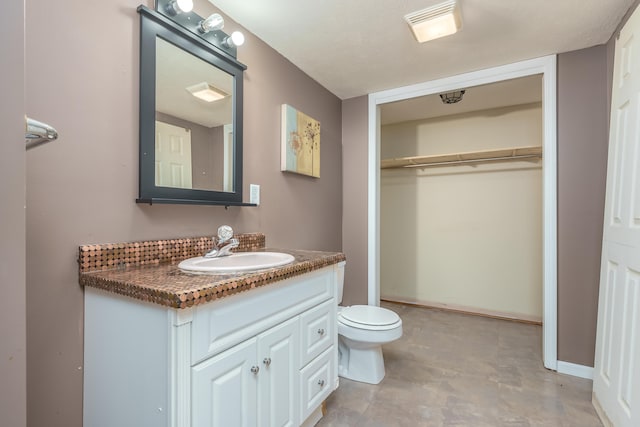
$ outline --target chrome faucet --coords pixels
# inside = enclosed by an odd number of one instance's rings
[[[204,255],[205,258],[211,258],[227,256],[231,254],[231,250],[237,248],[239,245],[239,240],[233,237],[233,229],[227,225],[223,225],[218,228],[218,236],[212,238],[213,242],[213,249],[205,254]]]

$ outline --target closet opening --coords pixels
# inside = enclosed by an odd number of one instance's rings
[[[390,301],[542,324],[542,292],[543,288],[542,245],[542,76],[538,74],[469,88],[458,103],[444,103],[438,93],[380,105],[380,299]]]
[[[368,287],[369,304],[378,305],[381,297],[400,300],[407,291],[415,292],[404,301],[436,306],[440,304],[455,309],[531,321],[542,320],[543,363],[547,369],[557,370],[557,312],[556,91],[556,56],[540,58],[380,92],[369,94]],[[395,106],[412,114],[425,109],[416,105],[430,100],[441,102],[438,94],[466,89],[463,100],[448,107],[460,108],[456,113],[447,115],[432,113],[431,117],[404,116],[409,120],[393,118]],[[506,92],[505,96],[490,94],[480,97],[486,105],[472,109],[473,91],[489,90],[495,84]],[[504,304],[515,282],[524,283],[519,293],[531,297],[511,306]],[[523,97],[511,84],[538,82],[535,99]],[[495,290],[505,300],[499,305],[487,301],[481,286],[499,283]],[[397,282],[389,289],[380,286],[384,276],[404,274],[402,285]],[[412,149],[383,143],[389,137],[394,140],[414,140]],[[476,122],[481,123],[482,116],[488,120],[471,132],[471,139],[459,134]],[[426,283],[441,286],[421,295],[416,285]],[[519,120],[538,115],[537,123],[517,124]],[[397,255],[396,265],[386,266],[386,259]],[[505,248],[518,253],[516,257],[506,253]],[[511,98],[510,102],[498,102],[500,98]],[[430,266],[422,261],[429,257]],[[521,133],[521,126],[529,129]],[[433,138],[422,138],[429,133]],[[519,194],[517,188],[526,189]]]

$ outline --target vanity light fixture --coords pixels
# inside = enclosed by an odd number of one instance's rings
[[[459,7],[456,0],[449,0],[442,3],[408,14],[404,17],[415,37],[417,41],[421,43],[456,33],[462,27],[462,21]]]
[[[188,91],[195,97],[207,102],[214,102],[225,98],[229,95],[225,92],[206,82],[202,82],[188,87],[185,89]]]
[[[196,35],[217,49],[219,49],[233,58],[237,58],[237,46],[244,44],[244,36],[239,32],[235,32],[230,35],[222,31],[226,21],[220,13],[213,13],[205,17],[199,15],[193,10],[194,0],[155,0],[155,10],[162,15],[175,23],[185,30],[190,32]]]
[[[168,14],[173,16],[177,15],[181,13],[187,13],[192,11],[193,7],[193,0],[171,0],[167,5],[166,10]]]
[[[456,91],[448,93],[444,93],[439,95],[441,99],[444,104],[454,104],[459,102],[462,100],[464,93],[465,95],[466,90],[458,90],[460,91]]]
[[[225,38],[222,43],[225,47],[231,47],[229,48],[240,46],[244,44],[245,39],[244,35],[240,32],[238,31],[234,31],[231,35]]]
[[[201,34],[205,34],[211,31],[217,31],[223,29],[224,25],[224,19],[219,13],[214,13],[204,20],[200,21],[198,25],[198,30]]]

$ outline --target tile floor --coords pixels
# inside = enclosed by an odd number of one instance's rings
[[[383,347],[387,377],[377,386],[340,379],[340,386],[327,400],[327,413],[317,426],[362,426],[371,427],[412,426],[509,427],[542,426],[583,427],[602,426],[591,404],[592,381],[555,373],[543,368],[541,353],[541,327],[539,326],[390,303],[382,305],[397,312],[403,320],[403,338]]]

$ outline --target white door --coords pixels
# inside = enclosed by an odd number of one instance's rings
[[[257,385],[258,373],[254,372],[256,367],[256,339],[252,338],[227,350],[222,353],[195,366],[192,370],[192,413],[193,427],[248,427],[257,425],[256,407],[257,403]]]
[[[155,156],[155,185],[165,187],[192,189],[191,133],[189,129],[172,125],[164,122],[156,121]]]
[[[640,10],[636,10],[622,30],[616,45],[615,53],[608,163],[598,318],[594,375],[594,403],[602,418],[606,417],[616,427],[640,427],[640,165],[640,39]]]
[[[299,337],[298,316],[273,328],[258,337],[258,360],[260,364],[258,400],[259,404],[258,413],[258,426],[283,427],[296,427],[300,424],[298,403],[299,397],[298,382],[299,360]]]

